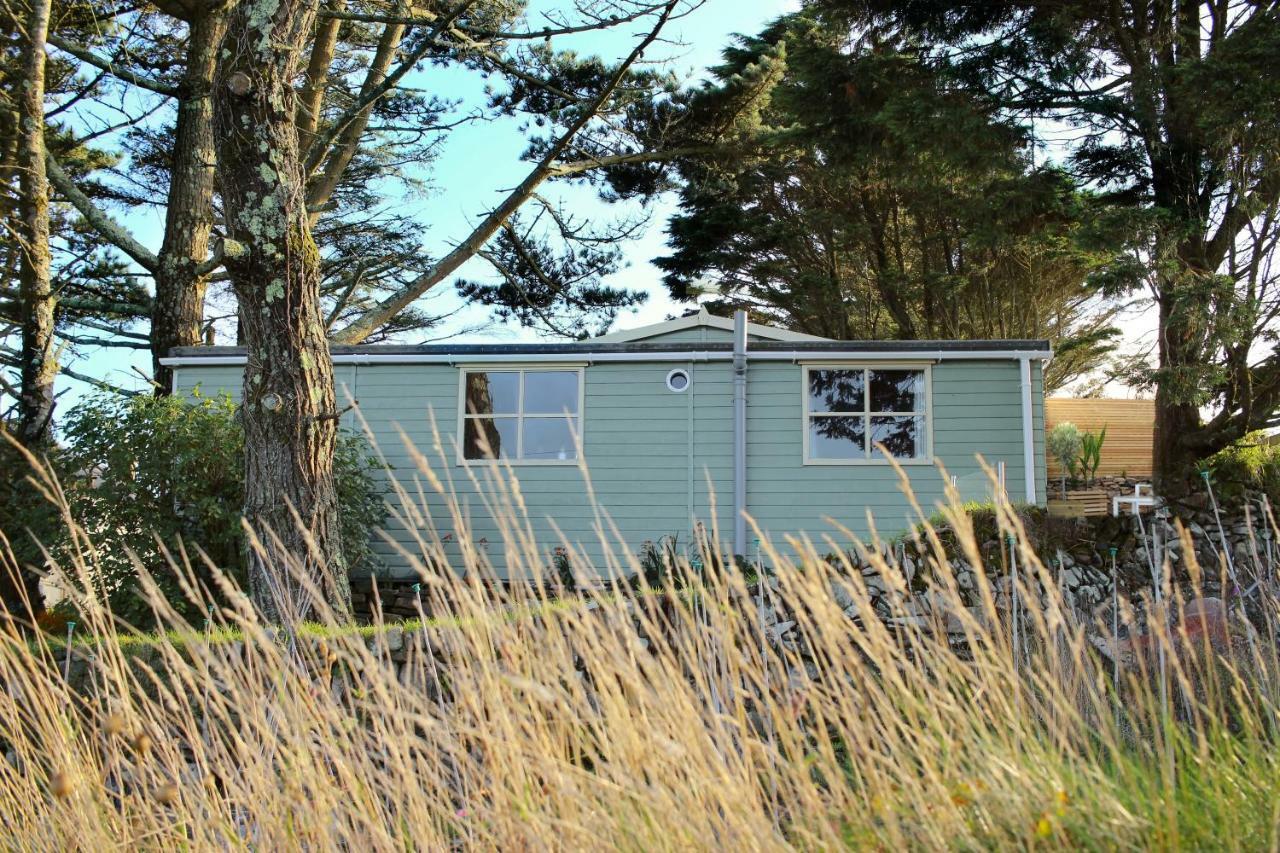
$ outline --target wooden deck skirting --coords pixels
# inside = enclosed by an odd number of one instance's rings
[[[1082,431],[1099,432],[1105,425],[1107,433],[1101,454],[1101,463],[1097,473],[1101,476],[1115,476],[1123,474],[1133,477],[1149,477],[1152,473],[1154,422],[1154,402],[1150,400],[1049,398],[1045,402],[1046,436],[1058,422],[1072,422]],[[1055,459],[1048,459],[1048,475],[1051,480],[1062,475]]]

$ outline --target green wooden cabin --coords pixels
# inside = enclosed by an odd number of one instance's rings
[[[899,461],[926,513],[944,496],[943,466],[965,500],[990,500],[993,488],[977,457],[1003,473],[1004,488],[1013,500],[1043,504],[1045,487],[1042,366],[1051,354],[1046,341],[834,341],[703,313],[575,343],[333,347],[339,404],[359,401],[342,419],[350,429],[367,428],[395,479],[427,513],[412,526],[430,528],[455,555],[464,531],[431,481],[454,493],[473,542],[482,543],[498,572],[503,571],[502,538],[485,504],[503,491],[488,484],[508,473],[516,478],[537,547],[545,553],[566,542],[602,563],[602,534],[614,549],[674,537],[684,547],[701,524],[733,552],[753,556],[755,532],[737,519],[748,516],[776,542],[805,533],[825,552],[824,536],[850,546],[835,524],[866,536],[871,516],[880,535],[900,534],[915,518],[882,447]],[[175,391],[240,394],[244,352],[227,346],[174,349]],[[385,532],[397,545],[379,540],[380,577],[411,577],[418,539],[388,482],[390,513]]]

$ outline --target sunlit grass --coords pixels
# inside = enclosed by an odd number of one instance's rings
[[[998,583],[980,572],[975,599],[963,601],[935,528],[944,523],[972,563],[982,568],[964,504],[922,508],[912,551],[925,554],[926,592],[910,592],[892,557],[853,539],[761,544],[777,588],[764,593],[736,571],[698,573],[681,561],[669,567],[685,586],[636,592],[616,583],[559,599],[519,499],[496,469],[485,484],[514,583],[494,586],[482,553],[464,548],[465,562],[423,580],[424,618],[396,625],[404,649],[390,653],[386,625],[339,625],[318,606],[292,627],[262,625],[243,596],[230,589],[209,626],[184,624],[162,599],[153,601],[163,630],[145,636],[120,627],[92,596],[93,554],[88,544],[58,580],[84,613],[72,639],[79,677],[64,682],[63,638],[43,636],[0,642],[0,811],[13,846],[35,849],[635,849],[1162,849],[1271,849],[1277,842],[1278,807],[1276,639],[1270,623],[1225,660],[1172,631],[1155,632],[1168,657],[1167,697],[1145,657],[1113,684],[1110,665],[1089,639],[1107,632],[1049,595],[1046,608],[1031,610],[1016,658]],[[991,507],[1001,530],[1015,537],[1026,599],[1054,582],[1026,540],[1014,506]],[[617,581],[640,568],[602,516],[599,565],[573,551],[575,569]],[[861,574],[837,555],[861,550],[900,593],[887,619],[875,611]],[[410,556],[425,567],[445,562],[419,502],[401,493],[399,512],[423,534]],[[447,498],[451,490],[440,469],[419,454],[418,475]],[[760,618],[759,604],[784,602],[785,639]],[[961,626],[963,643],[937,630],[947,613]],[[928,594],[934,610],[923,617],[909,608]],[[835,587],[853,600],[848,614],[835,605]],[[455,503],[451,528],[464,532],[467,520]],[[1270,587],[1261,590],[1267,614],[1276,613]],[[188,586],[201,609],[207,591]],[[171,570],[194,578],[179,558]]]

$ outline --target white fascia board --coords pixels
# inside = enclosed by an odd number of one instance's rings
[[[505,353],[483,354],[414,353],[384,354],[344,353],[333,355],[333,364],[436,364],[463,365],[513,363],[541,363],[682,362],[732,361],[732,351],[696,351],[548,353]],[[886,351],[833,350],[827,351],[749,351],[748,359],[752,361],[789,361],[799,363],[817,363],[839,361],[937,361],[1050,359],[1051,350],[908,350]],[[201,366],[237,366],[246,364],[244,355],[186,356],[161,358],[161,364],[170,367]]]

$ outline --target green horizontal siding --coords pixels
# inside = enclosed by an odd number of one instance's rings
[[[616,545],[614,529],[632,553],[645,541],[672,534],[689,544],[695,521],[717,528],[726,543],[732,532],[732,373],[728,362],[599,364],[585,368],[584,449],[592,488],[607,524],[602,544],[600,522],[578,466],[513,466],[535,545],[546,553],[561,543],[557,530],[601,566]],[[381,364],[336,366],[339,405],[357,398],[360,410],[344,414],[343,425],[355,430],[363,421],[389,470],[380,473],[389,504],[404,516],[394,485],[398,484],[440,535],[453,534],[445,553],[457,559],[460,532],[446,500],[427,483],[434,476],[454,495],[473,540],[488,539],[489,559],[504,566],[500,529],[484,504],[503,472],[486,466],[458,466],[455,445],[459,371],[448,365]],[[889,465],[803,466],[802,366],[781,362],[751,362],[748,389],[748,512],[781,544],[786,535],[806,534],[823,549],[824,536],[838,535],[828,518],[866,536],[870,509],[881,535],[895,535],[913,521],[912,510],[899,488],[898,475]],[[991,490],[975,456],[1006,464],[1008,489],[1016,500],[1024,493],[1020,378],[1016,361],[942,363],[932,367],[932,431],[935,460],[955,476],[965,499],[985,499]],[[240,394],[241,370],[236,367],[181,367],[177,372],[177,390]],[[392,576],[409,576],[412,563],[397,552],[397,546],[417,554],[416,534],[395,519],[395,510],[374,545]],[[944,480],[934,465],[906,466],[916,497],[928,513],[943,496]],[[1044,499],[1042,385],[1038,365],[1033,375],[1038,497]],[[665,387],[666,376],[675,366],[688,370],[693,381],[688,393],[674,394]],[[716,330],[688,330],[693,334],[724,335]]]

